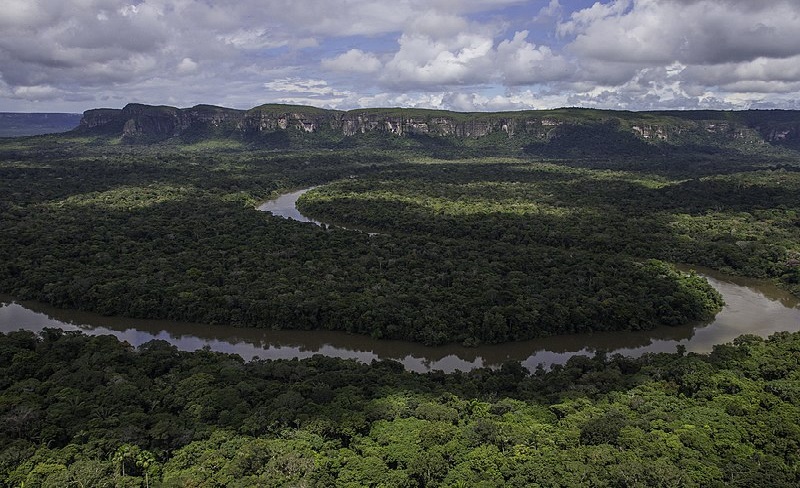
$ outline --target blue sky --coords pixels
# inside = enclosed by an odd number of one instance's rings
[[[473,111],[532,109],[577,106],[632,110],[693,109],[800,108],[800,2],[791,0],[444,0],[4,0],[0,15],[0,111],[77,112],[96,107],[123,107],[128,101],[184,107],[205,103],[245,109],[265,103],[294,103],[341,109],[396,106]]]

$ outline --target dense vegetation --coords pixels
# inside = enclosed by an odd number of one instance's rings
[[[706,113],[640,115],[576,110],[552,111],[525,139],[498,132],[478,138],[367,132],[350,137],[326,128],[306,138],[304,129],[241,135],[230,123],[164,126],[157,113],[178,124],[177,109],[132,107],[142,114],[66,135],[0,141],[0,292],[68,307],[121,315],[274,328],[331,329],[437,344],[452,341],[474,344],[584,331],[645,329],[712,317],[721,299],[702,277],[677,271],[671,263],[689,263],[774,281],[800,296],[800,165],[797,158],[796,113],[725,114],[711,124]],[[655,354],[633,359],[617,356],[574,357],[564,366],[528,372],[517,363],[465,373],[410,374],[394,361],[365,364],[317,356],[303,361],[243,361],[240,357],[203,351],[185,353],[157,340],[135,349],[110,337],[45,330],[40,337],[26,331],[0,335],[0,485],[22,486],[799,486],[800,460],[800,334],[781,333],[767,340],[746,335],[708,355]],[[299,202],[305,212],[324,220],[375,233],[287,221],[253,209],[259,202],[288,190],[318,185]],[[194,108],[211,119],[227,113],[218,107]],[[467,115],[417,113],[416,117],[453,116],[470,127]]]
[[[720,296],[700,277],[679,273],[663,262],[677,256],[655,253],[647,242],[656,230],[665,233],[658,220],[632,219],[620,211],[608,212],[606,200],[626,200],[632,207],[648,197],[646,176],[637,184],[629,173],[583,170],[516,159],[413,163],[414,155],[393,153],[240,151],[203,145],[192,147],[98,145],[43,138],[36,145],[7,144],[0,166],[0,189],[9,197],[0,204],[0,290],[20,298],[36,299],[60,306],[142,318],[162,318],[274,328],[331,329],[435,344],[497,342],[593,330],[636,330],[709,318],[720,309]],[[299,224],[254,211],[255,204],[277,190],[334,181],[345,181],[331,189],[363,185],[430,198],[442,191],[441,204],[466,205],[434,214],[413,203],[382,198],[377,205],[363,205],[364,212],[382,212],[384,220],[364,221],[353,211],[335,219],[382,228],[379,235]],[[787,248],[778,243],[767,248],[774,267],[784,269]],[[603,187],[586,197],[575,199],[594,185]],[[408,187],[408,177],[429,182]],[[786,203],[792,205],[794,197],[786,188]],[[794,173],[786,173],[785,182],[792,186]],[[746,252],[765,252],[760,243]]]
[[[111,337],[46,330],[40,337],[25,331],[0,336],[0,485],[33,487],[96,486],[535,486],[794,487],[800,483],[800,368],[800,334],[781,333],[766,340],[746,335],[731,345],[717,346],[711,355],[656,354],[633,360],[619,356],[576,357],[549,372],[539,370],[531,374],[513,362],[498,369],[449,374],[404,372],[397,362],[377,362],[370,365],[318,356],[305,360],[244,362],[237,356],[201,351],[186,353],[157,340],[135,350]]]
[[[36,299],[60,306],[128,316],[275,328],[330,329],[436,344],[453,341],[474,344],[594,330],[644,329],[708,318],[719,309],[720,299],[702,279],[672,270],[665,262],[700,264],[726,272],[775,279],[794,292],[800,291],[800,174],[790,152],[743,156],[697,154],[691,157],[550,160],[506,157],[440,161],[409,152],[348,150],[335,152],[246,150],[225,141],[204,140],[193,145],[129,146],[107,138],[72,135],[8,141],[0,147],[0,189],[7,197],[0,204],[0,290],[20,298]],[[281,190],[323,184],[299,202],[304,210],[323,219],[380,231],[375,235],[286,221],[252,210],[256,203]]]
[[[535,245],[568,252],[573,255],[583,251],[596,255],[631,256],[702,265],[734,274],[777,279],[797,294],[800,290],[800,174],[795,166],[759,166],[728,159],[725,166],[665,166],[627,163],[627,170],[611,169],[621,163],[573,162],[569,165],[503,159],[453,162],[436,161],[390,168],[377,174],[334,182],[304,194],[297,204],[307,214],[324,221],[337,221],[378,231],[441,236],[458,240],[477,239],[490,248],[493,240],[518,249],[518,255]]]

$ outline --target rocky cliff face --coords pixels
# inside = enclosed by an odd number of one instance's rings
[[[265,106],[256,108],[243,113],[237,124],[238,129],[249,132],[272,132],[280,130],[295,130],[307,133],[313,133],[325,128],[335,126],[333,122],[340,112],[334,111],[324,111],[307,107],[281,106]]]
[[[759,131],[766,141],[777,144],[788,143],[795,145],[800,144],[800,120],[796,123],[780,124],[772,126],[762,127]]]
[[[131,142],[149,142],[184,136],[188,133],[233,136],[246,139],[283,132],[303,137],[324,133],[329,137],[345,139],[371,133],[402,137],[421,135],[461,139],[479,139],[495,134],[505,138],[523,140],[527,143],[548,142],[568,134],[573,138],[583,130],[589,135],[599,123],[607,132],[609,124],[623,135],[651,144],[680,144],[686,141],[715,145],[743,141],[789,145],[800,144],[800,112],[779,111],[769,112],[646,112],[637,113],[575,109],[494,113],[463,113],[410,109],[362,109],[347,112],[289,105],[265,105],[245,111],[204,105],[183,109],[173,107],[130,104],[120,110],[98,109],[85,112],[80,125],[81,130],[114,133]]]
[[[152,106],[140,104],[128,104],[122,109],[95,109],[84,112],[80,125],[82,130],[101,129],[116,129],[123,139],[132,140],[140,139],[153,140],[161,140],[181,136],[184,132],[193,127],[207,127],[216,128],[228,124],[237,124],[241,119],[244,112],[239,110],[204,105],[200,105],[189,109],[181,109],[165,106]]]
[[[84,112],[83,116],[80,121],[79,127],[89,129],[100,127],[107,126],[117,121],[122,111],[115,109],[93,109]]]

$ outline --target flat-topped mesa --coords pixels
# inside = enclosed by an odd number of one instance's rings
[[[486,113],[465,113],[440,110],[395,108],[383,109],[330,110],[298,105],[268,104],[245,110],[205,105],[182,109],[168,106],[154,106],[131,103],[120,109],[94,109],[85,112],[78,130],[119,136],[127,142],[155,142],[177,137],[194,139],[230,137],[251,141],[270,141],[269,134],[291,134],[291,143],[315,144],[318,134],[324,133],[326,144],[366,134],[382,134],[400,137],[424,136],[466,140],[482,138],[496,134],[503,139],[516,139],[518,146],[532,147],[557,141],[563,147],[579,145],[645,144],[651,147],[661,144],[677,145],[702,143],[709,146],[737,144],[776,144],[800,147],[800,111],[747,111],[739,112],[707,111],[631,112],[574,108],[550,110]]]
[[[113,123],[121,117],[122,110],[118,109],[113,109],[101,108],[99,109],[93,109],[85,111],[80,121],[79,127],[85,129],[91,129],[108,125]]]
[[[146,137],[153,137],[158,138],[171,137],[179,135],[180,123],[180,109],[166,106],[151,107],[146,105],[138,104],[129,104],[122,109],[122,116],[127,119],[123,127],[123,138]]]
[[[337,128],[345,137],[374,132],[388,133],[400,136],[411,135],[425,135],[446,137],[477,138],[501,131],[511,136],[514,132],[515,120],[525,113],[481,114],[469,114],[436,110],[414,109],[360,109],[344,113]]]
[[[292,105],[272,104],[267,104],[249,110],[244,113],[239,125],[242,130],[249,132],[271,132],[281,130],[296,129],[306,133],[312,133],[326,127],[333,128],[337,125],[333,122],[341,112],[332,110],[317,109],[313,107]]]
[[[122,109],[97,109],[85,111],[79,128],[85,130],[98,129],[104,132],[114,132],[127,140],[138,140],[155,141],[183,135],[188,130],[192,128],[220,127],[226,124],[237,124],[242,118],[244,111],[208,105],[198,105],[191,108],[183,109],[167,106],[154,106],[132,103],[127,105]]]

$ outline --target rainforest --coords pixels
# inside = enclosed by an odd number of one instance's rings
[[[456,343],[474,346],[585,332],[646,330],[713,319],[723,299],[703,277],[675,265],[693,265],[768,281],[800,296],[800,164],[795,111],[633,113],[576,109],[482,115],[396,109],[346,113],[293,106],[264,106],[245,112],[206,106],[184,109],[131,105],[121,110],[88,111],[76,131],[0,141],[0,292],[19,299],[109,315],[274,329],[332,330],[433,345]],[[13,332],[0,336],[3,441],[0,476],[8,486],[504,486],[750,486],[756,479],[774,486],[797,486],[797,335],[745,336],[706,355],[684,353],[572,358],[565,366],[529,371],[516,362],[466,373],[409,373],[392,360],[364,364],[319,356],[301,361],[253,360],[206,351],[180,352],[157,340],[134,349],[114,339],[48,329],[44,333]],[[298,222],[256,210],[261,203],[284,193],[308,188],[296,205],[302,213],[329,226]]]

